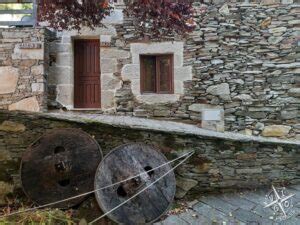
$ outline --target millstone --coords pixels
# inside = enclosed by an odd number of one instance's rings
[[[100,147],[96,141],[88,134],[78,129],[57,129],[45,134],[32,144],[25,153],[22,158],[21,167],[21,179],[23,190],[30,199],[39,205],[43,205],[64,199],[93,190],[93,179],[96,170],[102,158],[102,152]],[[70,201],[54,205],[53,207],[60,208],[68,208],[80,203],[85,198],[79,198]]]
[[[117,147],[104,158],[97,169],[95,179],[95,189],[97,190],[103,187],[123,180],[143,172],[148,172],[130,181],[102,190],[96,191],[96,198],[104,213],[109,211],[125,201],[153,182],[171,169],[170,164],[154,171],[149,171],[167,162],[167,159],[155,147],[143,144],[128,144]],[[108,215],[114,222],[131,225],[138,224],[146,224],[154,222],[168,210],[174,198],[176,187],[175,175],[172,170],[168,175],[139,195]]]

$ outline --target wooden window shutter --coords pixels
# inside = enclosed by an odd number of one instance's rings
[[[173,55],[141,55],[140,57],[141,75],[140,79],[141,89],[141,93],[151,93],[170,94],[174,94],[174,70]]]
[[[173,92],[173,56],[171,55],[162,55],[164,56],[159,56],[158,55],[156,65],[157,63],[157,87],[158,93],[165,93],[172,94]]]
[[[156,57],[154,56],[141,56],[141,92],[144,93],[155,93],[156,91]]]

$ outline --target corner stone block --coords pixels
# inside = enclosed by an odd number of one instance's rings
[[[101,74],[101,90],[105,91],[106,90],[113,90],[121,88],[121,80],[117,77],[113,75],[115,74],[110,73],[108,74]]]
[[[124,80],[129,80],[140,79],[140,66],[137,64],[126,64],[128,65],[124,65],[122,69],[121,74]]]
[[[18,69],[13,67],[8,66],[6,67],[0,67],[0,94],[6,94],[15,92],[17,86],[19,75],[19,71]]]
[[[129,51],[121,50],[113,48],[101,48],[101,55],[102,55],[106,58],[110,58],[125,59],[130,57],[130,53]]]
[[[12,104],[8,106],[9,111],[23,111],[34,112],[38,112],[40,111],[40,107],[36,97],[29,97],[31,98],[27,98],[20,101]]]
[[[57,101],[62,104],[62,105],[68,107],[66,108],[73,106],[74,92],[74,86],[72,85],[68,85],[68,84],[66,85],[58,85],[57,88]]]
[[[101,91],[101,108],[104,109],[109,109],[114,107],[115,106],[114,97],[115,92],[113,91]]]
[[[117,64],[117,59],[105,58],[101,58],[101,73],[113,73],[118,72]]]
[[[72,66],[72,61],[73,63],[72,56],[72,55],[68,53],[60,53],[56,55],[56,65],[59,66]]]

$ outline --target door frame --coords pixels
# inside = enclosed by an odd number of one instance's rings
[[[72,37],[73,58],[73,99],[73,110],[101,110],[102,106],[102,93],[101,72],[101,52],[100,37],[98,36],[95,37],[95,36],[88,37],[84,36],[75,36],[77,37]],[[75,107],[75,84],[76,80],[75,65],[75,42],[77,41],[97,41],[99,44],[99,68],[99,94],[98,92],[99,97],[100,105],[99,103],[99,108],[85,108]]]

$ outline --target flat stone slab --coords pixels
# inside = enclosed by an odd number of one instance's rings
[[[40,113],[41,117],[51,118],[75,122],[82,123],[98,123],[123,128],[130,128],[134,129],[156,131],[176,134],[185,135],[192,135],[201,136],[205,138],[214,138],[237,141],[244,142],[274,143],[279,144],[287,144],[300,145],[300,141],[294,140],[286,140],[275,138],[269,138],[250,136],[232,132],[219,132],[203,129],[193,125],[176,122],[169,121],[165,121],[150,119],[140,118],[125,116],[113,116],[109,115],[89,114],[82,114],[69,112],[59,113],[49,112],[51,113]]]
[[[273,225],[278,224],[296,225],[300,224],[300,185],[293,185],[287,188],[288,194],[296,194],[293,198],[293,206],[294,214],[282,222],[274,221],[273,216],[274,212],[269,208],[265,208],[264,206],[266,199],[265,197],[271,189],[262,189],[250,191],[246,191],[244,195],[240,192],[234,193],[227,193],[202,197],[194,201],[193,204],[188,204],[190,208],[184,212],[177,215],[173,215],[155,224],[156,225],[170,225],[181,224],[182,220],[192,225],[205,224],[222,224],[247,225],[254,224]]]

